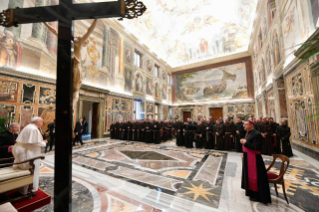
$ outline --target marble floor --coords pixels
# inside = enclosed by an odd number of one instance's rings
[[[83,146],[78,146],[73,149],[73,184],[72,199],[73,211],[85,212],[98,211],[108,212],[133,211],[153,212],[166,211],[178,212],[233,211],[253,212],[266,211],[290,211],[317,211],[319,207],[319,162],[295,150],[295,156],[291,159],[289,168],[285,177],[287,194],[290,204],[286,203],[280,186],[278,198],[275,193],[274,188],[271,184],[272,204],[267,205],[249,201],[241,187],[241,173],[242,169],[241,154],[237,153],[199,149],[188,149],[176,146],[174,141],[169,141],[158,145],[107,139],[97,139],[95,140],[87,140]],[[46,158],[41,163],[40,176],[40,188],[50,194],[53,194],[54,172],[54,152],[45,153]],[[53,211],[53,203],[36,211]],[[280,166],[279,160],[270,171],[278,173]],[[272,157],[264,156],[266,167],[272,162]]]

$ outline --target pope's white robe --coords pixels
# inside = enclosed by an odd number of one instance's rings
[[[31,123],[24,128],[23,129],[20,133],[12,150],[15,160],[15,162],[19,162],[32,158],[36,157],[41,155],[41,147],[45,147],[47,145],[46,144],[43,140],[43,138],[38,128],[35,124]],[[32,192],[36,192],[38,190],[39,184],[39,164],[40,166],[39,159],[34,162],[35,166],[34,175],[33,187]],[[28,163],[24,163],[22,164],[16,165],[15,169],[16,168],[18,168],[26,170],[30,168],[30,164]],[[25,194],[27,193],[28,187],[29,186],[26,186],[19,189],[20,193]]]

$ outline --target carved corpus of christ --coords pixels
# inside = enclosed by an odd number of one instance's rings
[[[97,22],[97,19],[95,19],[92,24],[88,29],[86,33],[82,36],[78,36],[74,37],[74,59],[73,80],[73,107],[74,109],[76,105],[79,98],[79,91],[83,80],[83,76],[82,72],[81,63],[82,56],[81,55],[81,50],[82,46],[85,47],[89,42],[88,38],[94,30],[96,26]],[[57,36],[58,35],[58,31],[47,23],[45,22],[43,23],[47,26],[48,30]]]

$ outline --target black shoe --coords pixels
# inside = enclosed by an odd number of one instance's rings
[[[36,196],[36,193],[34,192],[33,191],[31,195],[32,197]]]
[[[259,202],[259,200],[257,198],[253,197],[249,197],[250,201]]]

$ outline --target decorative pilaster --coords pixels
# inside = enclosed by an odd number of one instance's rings
[[[273,83],[273,92],[274,98],[275,110],[276,120],[274,120],[278,123],[281,123],[281,116],[280,105],[280,101],[283,101],[279,99],[279,92],[278,85],[279,81],[274,80]]]
[[[102,62],[102,66],[107,68],[108,70],[109,66],[109,61],[108,63],[109,55],[109,33],[108,35],[109,31],[108,29],[105,25],[104,27],[103,32],[103,49]]]
[[[24,0],[10,0],[8,6],[8,8],[17,8],[15,7],[23,8],[23,6]],[[13,32],[16,38],[20,38],[21,32],[21,25],[18,25],[18,27],[10,27],[5,29],[8,31],[9,31]]]
[[[43,42],[44,43],[46,43],[47,33],[47,27],[42,23],[34,23],[32,27],[32,34],[31,36]],[[49,6],[50,0],[36,0],[35,3],[35,7]]]
[[[266,104],[265,99],[266,101],[265,92],[263,92],[261,97],[262,105],[262,109],[263,117],[267,117]]]

